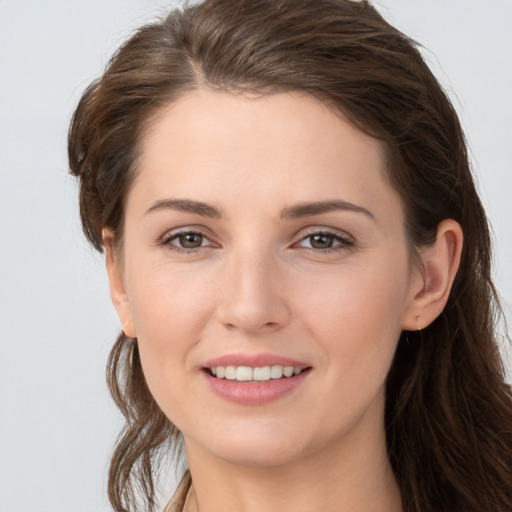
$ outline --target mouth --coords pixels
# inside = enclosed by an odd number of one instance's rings
[[[239,405],[250,406],[263,406],[292,394],[297,389],[302,388],[313,368],[303,363],[271,354],[263,354],[247,356],[238,354],[221,357],[206,363],[202,370],[207,384],[212,391],[226,401]]]
[[[205,372],[215,379],[223,379],[231,381],[246,382],[257,382],[259,383],[267,381],[283,379],[290,379],[299,375],[304,372],[309,371],[312,367],[299,367],[276,365],[270,366],[260,366],[256,367],[246,366],[217,366],[204,368]]]

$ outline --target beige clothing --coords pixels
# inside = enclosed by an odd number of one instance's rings
[[[171,500],[166,506],[162,512],[182,512],[188,495],[191,487],[191,476],[189,471],[187,470],[177,488]]]

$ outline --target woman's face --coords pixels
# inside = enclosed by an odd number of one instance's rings
[[[318,454],[353,449],[383,441],[384,387],[397,342],[419,283],[409,265],[401,201],[386,179],[384,151],[379,142],[359,132],[317,100],[301,94],[275,94],[259,98],[202,90],[189,94],[160,112],[151,124],[143,141],[139,172],[128,195],[126,205],[122,284],[113,284],[113,295],[128,335],[138,337],[140,357],[149,388],[162,410],[184,435],[187,451],[248,465],[277,465]]]

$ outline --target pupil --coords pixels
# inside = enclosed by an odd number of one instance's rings
[[[333,241],[333,237],[329,235],[328,235],[318,234],[320,235],[315,235],[311,237],[311,243],[312,247],[317,248],[325,249],[326,248],[330,248],[332,245]]]
[[[202,235],[195,233],[189,233],[181,235],[180,234],[179,240],[182,247],[187,248],[196,248],[201,246],[202,242]]]

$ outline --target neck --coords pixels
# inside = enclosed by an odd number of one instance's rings
[[[390,465],[385,446],[383,428],[381,437],[372,440],[365,436],[362,443],[355,439],[347,439],[340,445],[330,445],[328,450],[317,452],[284,465],[257,467],[231,463],[213,456],[189,440],[185,440],[193,486],[184,512],[219,512],[227,510],[236,510],[242,512],[275,512],[285,510],[293,510],[297,512],[314,512],[335,510],[339,512],[401,512],[402,508],[399,489]]]

